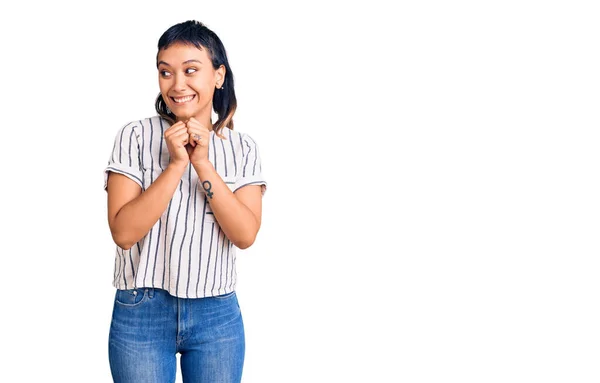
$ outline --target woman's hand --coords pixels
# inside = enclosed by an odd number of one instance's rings
[[[188,151],[186,151],[190,136],[186,124],[183,122],[176,122],[165,131],[164,134],[165,139],[170,156],[170,163],[175,165],[184,167],[188,165],[190,158]]]
[[[210,130],[206,127],[202,125],[199,121],[192,117],[188,121],[186,124],[190,145],[186,147],[190,162],[193,164],[198,165],[205,161],[208,161],[208,151],[210,134]]]

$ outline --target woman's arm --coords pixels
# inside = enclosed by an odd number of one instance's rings
[[[224,233],[235,246],[241,249],[249,248],[254,242],[261,224],[262,206],[262,191],[260,185],[250,185],[242,187],[233,193],[221,178],[210,161],[206,160],[193,165],[198,175],[198,187],[203,189],[209,202],[215,217]]]
[[[110,172],[107,186],[108,198],[108,222],[114,242],[120,247],[126,250],[130,248],[148,233],[166,209],[186,169],[187,165],[171,163],[143,193],[139,185],[124,175]]]
[[[108,220],[113,239],[118,246],[126,250],[130,248],[148,233],[166,209],[189,163],[189,155],[185,146],[189,141],[186,125],[182,122],[177,122],[168,128],[164,133],[165,140],[170,157],[170,164],[143,193],[139,185],[125,176],[117,173],[110,173],[107,181],[108,201]]]

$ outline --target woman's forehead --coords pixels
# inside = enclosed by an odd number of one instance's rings
[[[176,60],[174,63],[169,62],[169,64],[175,64],[182,63],[188,60],[195,59],[200,61],[204,63],[209,59],[208,51],[201,46],[199,48],[192,44],[189,44],[176,42],[172,44],[165,48],[161,49],[158,53],[158,58],[161,62],[161,58],[165,61],[172,59]]]

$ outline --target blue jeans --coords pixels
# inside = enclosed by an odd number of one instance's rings
[[[235,292],[216,297],[191,299],[179,298],[172,296],[162,289],[142,288],[129,290],[117,290],[114,305],[109,337],[109,359],[113,380],[117,383],[161,383],[176,382],[176,353],[180,353],[181,374],[184,382],[229,383],[240,382],[242,373],[245,349],[244,329],[240,309]]]

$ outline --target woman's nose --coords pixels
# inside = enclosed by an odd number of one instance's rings
[[[186,88],[186,80],[185,76],[180,75],[176,75],[175,78],[174,84],[174,88],[177,90],[182,90]]]

